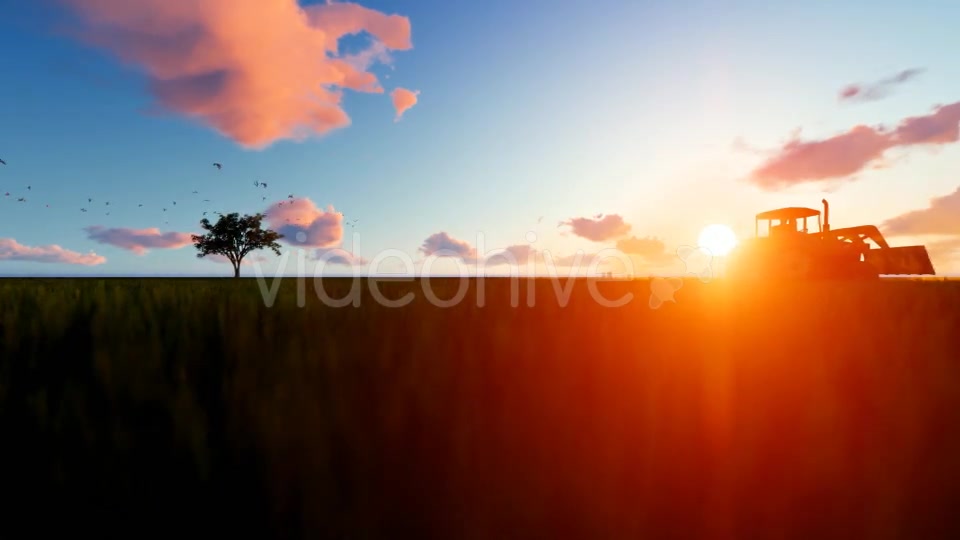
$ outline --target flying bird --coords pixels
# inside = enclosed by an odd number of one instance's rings
[[[254,183],[253,183],[255,187],[259,187],[260,185],[259,181],[254,181]]]
[[[79,209],[82,211],[80,212],[87,212],[87,210],[88,209],[84,208]]]
[[[291,194],[289,194],[287,198],[289,199],[293,199],[295,197]]]
[[[540,216],[537,221],[538,224],[542,223],[542,222],[544,218],[544,216]]]
[[[26,202],[26,199],[22,197],[20,198],[18,198],[18,202]]]
[[[176,201],[173,201],[172,204],[175,205],[177,204]]]
[[[92,198],[88,198],[88,203],[92,203]]]
[[[27,188],[29,190],[31,190],[31,186],[28,185]]]
[[[2,159],[0,159],[0,164],[5,165],[6,165],[6,162]]]
[[[261,183],[261,188],[262,186],[265,190],[267,187],[267,183],[263,182],[265,183]]]
[[[108,200],[105,204],[105,205],[109,205],[110,203]]]
[[[219,170],[223,169],[222,168],[222,164],[216,162],[212,164]]]
[[[206,199],[202,200],[202,202],[210,202],[210,200],[209,199]]]
[[[194,194],[198,194],[198,191],[195,190],[191,193]]]
[[[165,208],[163,208],[162,211],[165,212],[168,210]]]
[[[143,204],[138,204],[138,208],[141,207],[143,207]]]

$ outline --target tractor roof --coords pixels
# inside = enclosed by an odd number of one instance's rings
[[[787,219],[796,220],[820,215],[820,211],[814,209],[802,207],[787,207],[763,212],[756,215],[756,220],[783,220]]]

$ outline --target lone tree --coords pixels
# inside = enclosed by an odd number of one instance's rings
[[[241,217],[237,212],[225,215],[221,215],[218,221],[213,225],[206,217],[200,222],[203,229],[210,232],[203,235],[192,235],[192,240],[195,246],[199,251],[197,257],[201,258],[210,255],[220,255],[226,257],[232,264],[235,278],[239,277],[241,264],[244,257],[252,251],[268,248],[273,250],[275,254],[280,255],[280,245],[276,242],[284,236],[272,230],[260,228],[264,214],[245,215]]]

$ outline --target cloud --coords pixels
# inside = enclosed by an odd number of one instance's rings
[[[880,229],[888,236],[956,234],[960,233],[960,187],[950,194],[931,199],[930,203],[927,208],[908,212],[885,221],[880,225]]]
[[[792,184],[836,178],[848,176],[860,171],[869,163],[882,157],[885,151],[891,147],[889,136],[878,132],[871,127],[860,125],[843,134],[819,141],[805,141],[794,139],[784,145],[778,154],[767,161],[752,173],[751,180],[762,188],[775,189],[787,187]]]
[[[438,232],[426,238],[418,250],[426,257],[434,256],[441,257],[456,257],[468,262],[475,262],[478,258],[477,251],[469,242],[457,239],[444,232]]]
[[[648,258],[656,258],[661,256],[665,253],[666,247],[664,243],[658,239],[650,237],[642,238],[631,236],[632,237],[622,239],[617,242],[616,248],[622,252],[629,255],[639,255]]]
[[[561,223],[561,225],[567,225],[571,227],[571,232],[576,235],[595,242],[601,242],[625,235],[631,230],[631,226],[624,221],[622,217],[616,214],[600,216],[592,218],[579,217],[570,219]]]
[[[326,211],[321,210],[308,198],[298,198],[276,202],[266,209],[268,227],[284,235],[282,242],[296,246],[326,248],[336,247],[342,240],[343,232],[342,215],[336,211],[332,205],[328,207]]]
[[[857,101],[862,102],[879,100],[890,95],[894,88],[916,77],[925,71],[921,68],[910,68],[902,71],[893,76],[868,84],[851,84],[841,90],[838,97],[842,101]]]
[[[490,249],[485,254],[480,254],[475,247],[466,241],[455,238],[445,232],[439,232],[428,237],[418,250],[426,257],[432,256],[457,258],[466,263],[494,267],[504,265],[525,265],[531,260],[536,261],[538,251],[528,244],[516,244],[501,248]]]
[[[391,96],[394,107],[396,111],[395,121],[399,121],[405,112],[414,106],[418,100],[419,91],[412,91],[402,88],[397,88],[392,91]]]
[[[952,264],[960,262],[960,236],[956,236],[934,242],[927,245],[927,250],[932,262],[936,265],[942,265],[951,266]]]
[[[144,255],[150,249],[178,249],[192,244],[191,234],[176,232],[161,233],[158,228],[137,229],[121,228],[105,228],[101,226],[91,226],[84,229],[88,234],[88,238],[99,243],[113,246],[133,252],[139,255]]]
[[[369,261],[361,256],[356,255],[342,248],[319,248],[313,253],[313,258],[317,260],[323,260],[326,264],[346,266],[361,266],[369,263]]]
[[[0,238],[0,260],[11,260],[35,262],[72,264],[90,266],[106,263],[106,258],[93,253],[83,254],[65,249],[57,245],[52,245],[33,247],[20,244],[14,238]]]
[[[665,251],[665,245],[657,239],[633,237],[619,241],[616,249],[611,248],[598,252],[581,252],[565,255],[558,255],[545,251],[540,251],[528,244],[517,244],[497,249],[492,249],[481,255],[469,242],[455,238],[445,232],[439,232],[428,237],[418,250],[427,257],[433,256],[456,258],[467,264],[473,264],[485,267],[495,267],[509,265],[524,268],[531,262],[538,266],[549,263],[558,268],[572,268],[586,270],[593,265],[597,268],[605,268],[609,265],[617,265],[618,258],[630,271],[637,262],[631,256],[642,256],[649,263],[660,264],[671,258]]]
[[[388,48],[381,41],[374,41],[369,47],[356,53],[344,56],[343,59],[358,71],[367,71],[374,63],[378,62],[387,65],[392,64],[392,57]]]
[[[217,0],[191,1],[157,0],[60,0],[80,15],[84,24],[77,37],[90,44],[110,51],[127,64],[139,67],[148,77],[150,89],[160,107],[200,122],[247,148],[262,149],[281,139],[302,140],[312,135],[322,135],[350,124],[350,118],[341,106],[343,89],[372,93],[384,92],[375,75],[365,70],[372,62],[382,58],[388,50],[411,50],[411,24],[407,17],[383,13],[352,3],[330,3],[300,7],[296,0]],[[345,36],[365,32],[373,37],[371,49],[348,56],[339,55],[339,40]]]
[[[933,114],[905,118],[892,135],[892,141],[894,145],[902,146],[928,144],[933,145],[942,145],[957,142],[960,138],[960,101],[946,106],[938,106]]]
[[[766,190],[776,190],[799,184],[848,177],[872,165],[877,165],[887,151],[896,148],[906,148],[922,145],[946,145],[960,140],[960,101],[949,105],[936,107],[931,114],[906,118],[893,130],[862,125],[857,126],[846,132],[823,140],[803,141],[797,135],[783,146],[778,153],[766,161],[751,173],[748,181]]]
[[[517,244],[506,247],[501,250],[492,250],[489,254],[485,254],[483,261],[486,266],[496,266],[508,264],[525,265],[532,260],[536,261],[537,252],[532,246],[525,244]]]
[[[742,137],[738,136],[732,141],[730,148],[735,152],[763,156],[767,156],[771,154],[770,150],[757,147],[750,144]]]

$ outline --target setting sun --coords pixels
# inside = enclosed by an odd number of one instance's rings
[[[736,245],[738,241],[736,235],[729,226],[718,224],[712,224],[704,228],[701,232],[698,238],[698,247],[706,249],[714,256],[726,256]]]

